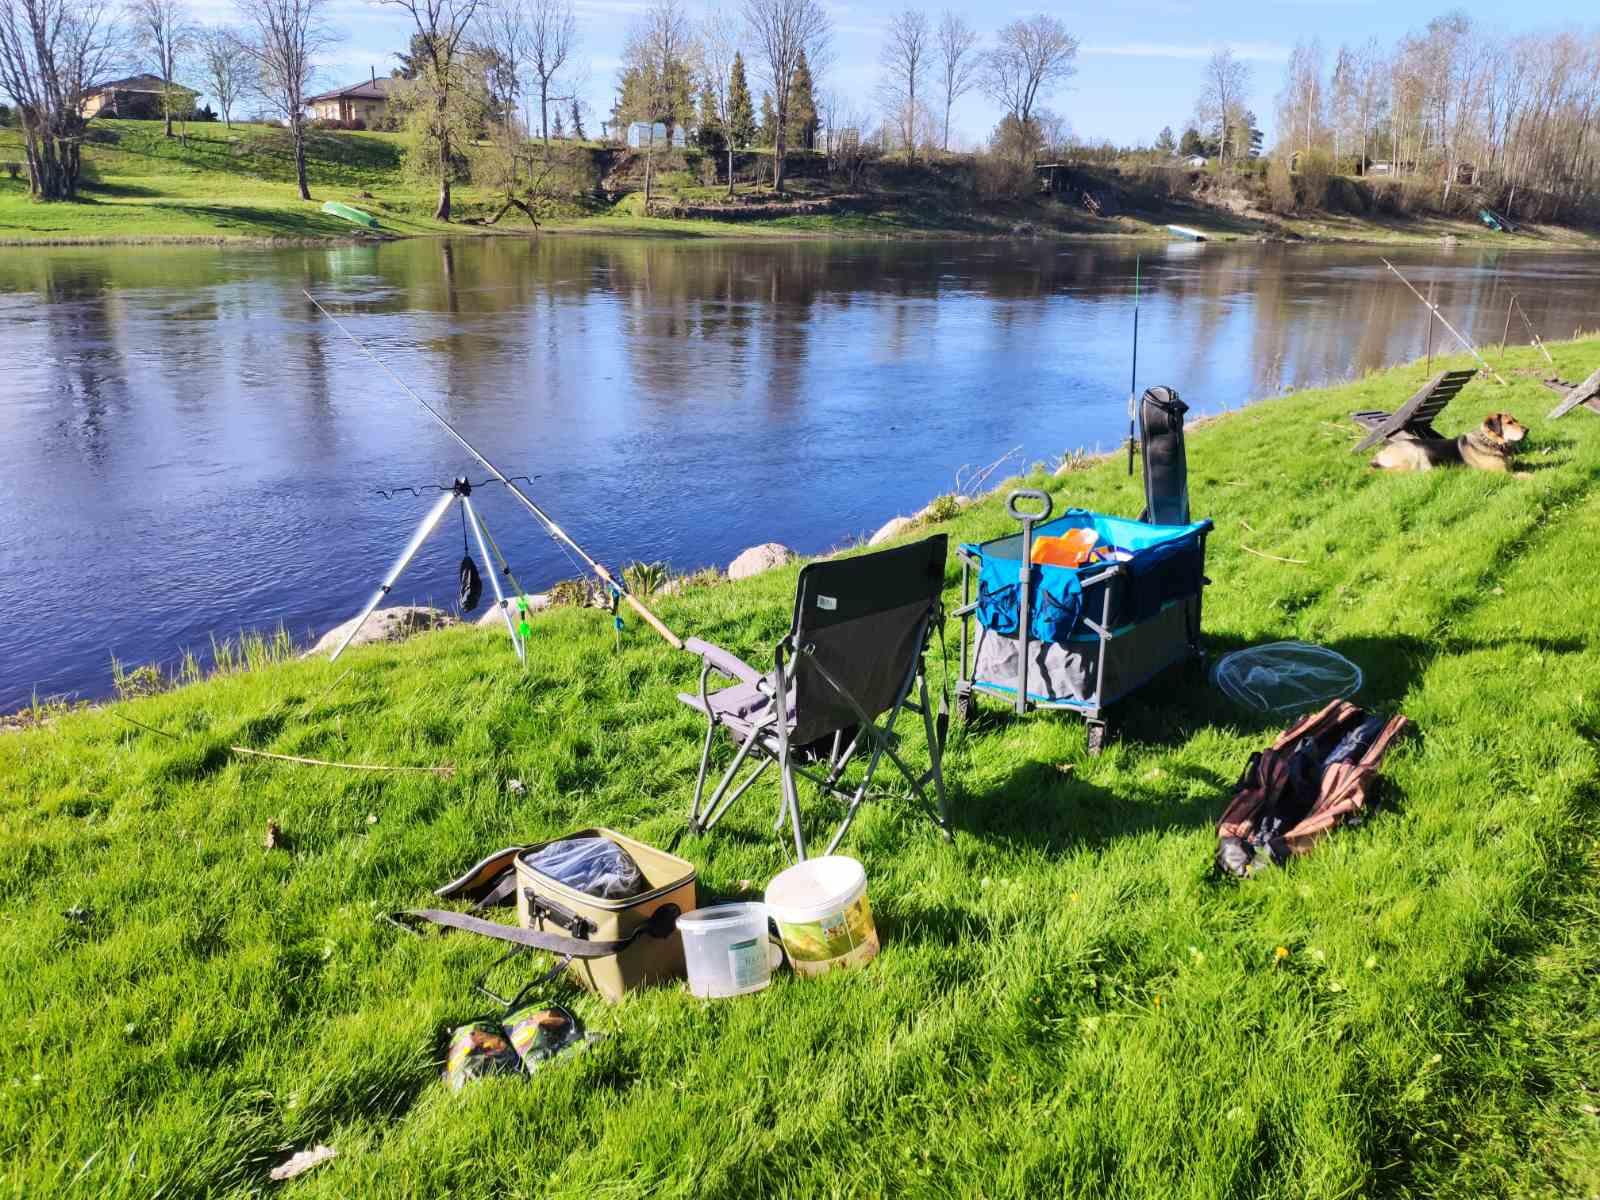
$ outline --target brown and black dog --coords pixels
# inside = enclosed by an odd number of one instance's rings
[[[1454,438],[1423,438],[1401,435],[1388,442],[1371,461],[1372,468],[1414,471],[1461,465],[1489,471],[1511,472],[1510,459],[1526,436],[1527,430],[1510,413],[1498,412],[1487,416],[1480,427]]]

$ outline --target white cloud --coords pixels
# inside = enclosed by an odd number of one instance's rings
[[[1084,45],[1079,52],[1085,55],[1177,59],[1186,60],[1205,60],[1223,45],[1212,45],[1131,41],[1101,45]],[[1225,43],[1238,58],[1252,61],[1275,62],[1287,61],[1291,48],[1277,43],[1255,42]]]

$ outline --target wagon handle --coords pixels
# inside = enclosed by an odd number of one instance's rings
[[[1049,494],[1039,489],[1017,489],[1008,495],[1006,507],[1009,514],[1020,522],[1042,522],[1049,518],[1053,510],[1053,500]],[[1017,508],[1017,502],[1024,499],[1038,501],[1043,507],[1037,512],[1028,512]]]

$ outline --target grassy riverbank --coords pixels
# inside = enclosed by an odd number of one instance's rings
[[[28,198],[25,180],[0,175],[0,245],[172,241],[325,241],[370,236],[350,223],[321,212],[324,200],[348,202],[379,217],[382,237],[530,233],[531,225],[515,210],[494,227],[461,222],[488,218],[499,205],[480,189],[465,183],[454,188],[455,222],[433,221],[434,190],[403,175],[399,135],[374,132],[312,132],[308,141],[308,168],[314,200],[301,202],[295,189],[290,141],[281,128],[191,123],[184,138],[166,139],[155,121],[95,121],[85,153],[85,184],[78,202],[42,205]],[[1214,203],[1170,200],[1106,174],[1087,177],[1116,195],[1115,215],[1097,215],[1059,198],[1036,197],[991,202],[975,200],[960,170],[887,168],[860,204],[829,212],[801,212],[745,220],[642,215],[641,194],[626,194],[616,204],[570,199],[554,203],[544,232],[669,237],[1146,237],[1167,238],[1169,222],[1195,227],[1214,240],[1271,239],[1435,244],[1444,237],[1503,248],[1586,248],[1600,243],[1592,232],[1526,225],[1515,234],[1495,234],[1475,220],[1315,212],[1283,219],[1236,211],[1238,196]],[[662,172],[660,192],[666,203],[715,209],[721,189],[693,186],[688,171]],[[0,128],[0,164],[23,158],[17,130]],[[619,193],[642,183],[642,168],[623,157],[614,184]],[[795,181],[800,197],[830,192],[800,176]],[[579,153],[611,160],[597,147]]]
[[[957,732],[947,762],[958,832],[949,845],[900,798],[868,807],[846,847],[864,860],[885,949],[871,968],[710,1006],[663,987],[611,1007],[555,986],[608,1039],[527,1082],[487,1082],[455,1097],[436,1081],[441,1031],[480,1010],[466,984],[497,952],[467,937],[415,941],[380,923],[491,848],[600,822],[664,844],[689,801],[700,726],[673,698],[697,670],[632,620],[617,654],[605,615],[566,609],[540,619],[526,676],[495,631],[465,627],[325,661],[273,665],[0,736],[0,1190],[19,1195],[245,1195],[291,1150],[325,1141],[340,1157],[294,1185],[297,1195],[744,1196],[794,1194],[1233,1196],[1588,1195],[1600,1188],[1600,913],[1595,909],[1599,718],[1600,418],[1581,410],[1550,424],[1535,350],[1510,351],[1507,389],[1477,380],[1440,421],[1452,433],[1506,408],[1532,427],[1524,479],[1460,471],[1408,477],[1372,474],[1354,454],[1350,410],[1394,405],[1424,378],[1421,363],[1259,405],[1194,430],[1189,445],[1196,513],[1214,518],[1205,629],[1212,652],[1294,636],[1335,647],[1365,669],[1364,703],[1412,716],[1420,731],[1390,757],[1388,803],[1293,866],[1237,885],[1209,878],[1214,821],[1241,767],[1276,724],[1232,710],[1196,676],[1175,673],[1120,707],[1122,738],[1098,759],[1085,756],[1081,723],[1047,714]],[[668,623],[761,660],[788,620],[794,568],[660,600]],[[685,846],[709,891],[731,895],[782,867],[766,780],[713,838]],[[1113,460],[1044,482],[1062,502],[1137,513],[1138,484]],[[323,770],[235,758],[230,744],[347,761],[456,767],[454,778]],[[1009,527],[997,495],[946,526],[956,539],[988,537]],[[1600,339],[1551,348],[1568,379],[1600,367]],[[288,849],[261,848],[267,821],[281,824]],[[533,974],[525,964],[499,969],[505,987]]]

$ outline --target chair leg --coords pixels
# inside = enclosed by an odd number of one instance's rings
[[[942,771],[942,747],[938,738],[930,703],[926,677],[920,676],[921,705],[930,758],[930,770],[937,798],[938,824],[946,839],[951,840],[950,822]]]
[[[793,766],[785,744],[780,765],[780,785],[790,816],[793,837],[796,849],[797,861],[803,862],[806,858],[806,849],[798,800],[798,794],[793,771]]]
[[[751,733],[740,746],[707,805],[698,825],[699,832],[706,832],[719,821],[733,803],[765,768],[766,761],[730,795],[725,794],[740,768],[752,750],[760,731],[758,727],[752,729]]]
[[[691,829],[697,829],[699,824],[701,804],[703,797],[713,740],[717,722],[709,720],[697,776],[696,786],[690,809],[689,822]]]

